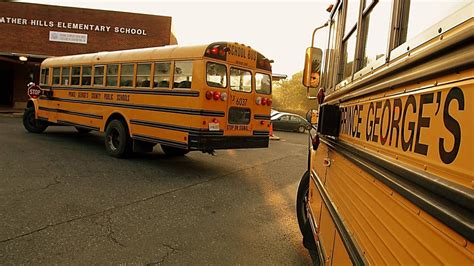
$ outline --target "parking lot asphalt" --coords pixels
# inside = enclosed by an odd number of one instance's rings
[[[20,118],[1,116],[0,121],[0,264],[110,263],[169,264],[278,264],[305,265],[312,263],[308,253],[302,245],[295,212],[295,200],[298,183],[306,168],[307,134],[275,132],[282,140],[271,142],[269,149],[224,150],[216,152],[215,156],[196,152],[177,158],[166,157],[158,146],[150,154],[140,154],[128,159],[117,159],[106,155],[102,136],[97,133],[82,135],[67,127],[50,127],[44,134],[30,134],[23,129]]]

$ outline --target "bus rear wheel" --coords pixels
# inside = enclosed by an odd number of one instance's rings
[[[185,149],[178,148],[166,145],[160,144],[161,148],[166,155],[171,156],[183,156],[189,152],[189,150]]]
[[[122,121],[117,119],[110,122],[107,126],[105,133],[105,146],[108,153],[110,155],[117,158],[124,158],[128,156],[132,153],[132,148],[133,148],[131,139],[126,124]]]
[[[302,177],[298,188],[297,195],[296,209],[299,227],[301,232],[303,236],[303,245],[309,250],[316,250],[316,245],[308,217],[307,208],[308,203],[309,187],[310,175],[308,170]]]
[[[48,126],[47,122],[35,119],[35,111],[34,107],[30,107],[25,110],[25,111],[23,115],[23,124],[26,130],[31,133],[41,133],[45,131]]]

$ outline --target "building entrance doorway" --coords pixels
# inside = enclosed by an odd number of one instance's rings
[[[14,79],[14,74],[13,70],[7,69],[0,69],[0,105],[7,106],[12,106],[13,104]]]

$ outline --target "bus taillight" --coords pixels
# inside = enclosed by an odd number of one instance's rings
[[[217,91],[213,93],[213,99],[217,101],[218,100],[221,98],[221,93]]]
[[[206,99],[209,100],[213,99],[217,101],[219,100],[226,101],[227,99],[227,93],[223,92],[222,93],[217,91],[207,91],[206,94]]]
[[[219,48],[217,47],[215,47],[211,49],[210,52],[212,55],[217,55],[219,52]]]
[[[224,60],[225,62],[227,54],[226,53],[230,50],[226,45],[225,43],[213,43],[207,48],[205,52],[205,56],[217,59]]]
[[[214,95],[213,91],[207,91],[206,94],[206,99],[210,100],[211,99],[213,98],[213,93]]]
[[[266,98],[258,97],[256,99],[256,104],[259,105],[266,105],[270,106],[272,104],[272,100],[270,98]]]

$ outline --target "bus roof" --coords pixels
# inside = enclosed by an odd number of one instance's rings
[[[160,47],[156,47],[133,49],[107,52],[107,51],[95,53],[84,54],[65,56],[53,57],[45,59],[42,64],[42,67],[56,66],[61,65],[101,64],[119,62],[135,62],[155,60],[168,60],[180,58],[202,58],[209,47],[216,44],[223,44],[223,42],[209,44],[181,46],[179,45],[172,45]]]

